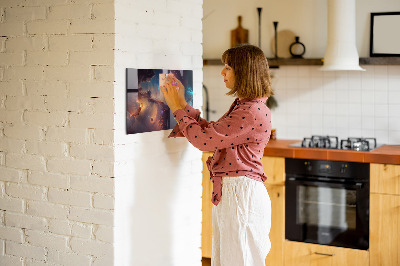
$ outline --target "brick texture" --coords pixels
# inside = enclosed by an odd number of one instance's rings
[[[81,1],[61,0],[2,0],[0,4],[0,203],[0,264],[11,265],[94,265],[94,261],[113,261],[112,237],[99,237],[99,241],[94,240],[93,228],[102,225],[112,229],[113,219],[113,160],[113,121],[114,13],[114,0],[85,0]],[[94,72],[97,66],[102,67],[103,72],[99,71],[97,80]],[[94,198],[94,193],[101,195]]]
[[[11,255],[19,257],[30,258],[38,260],[45,260],[46,255],[46,251],[45,248],[41,247],[34,246],[27,244],[22,244],[10,241],[6,241],[6,247],[5,252],[7,255]]]
[[[65,250],[68,248],[67,245],[68,238],[66,236],[62,236],[54,234],[44,232],[33,230],[27,230],[25,231],[26,235],[26,242],[34,246],[50,248],[49,249],[61,250]]]
[[[119,214],[136,212],[138,203],[144,203],[137,214],[147,217],[140,211],[150,209],[162,214],[167,203],[174,199],[172,192],[184,188],[191,188],[186,201],[200,202],[198,183],[184,183],[178,188],[170,186],[180,180],[198,179],[200,168],[192,169],[193,161],[200,160],[200,154],[188,148],[183,142],[167,140],[165,131],[128,137],[125,133],[125,67],[150,68],[193,69],[197,85],[195,92],[201,89],[202,76],[201,69],[201,32],[202,0],[164,0],[149,1],[109,0],[0,0],[0,239],[0,265],[127,265],[126,260],[142,266],[150,262],[140,261],[140,257],[149,257],[145,252],[131,259],[132,252],[124,252],[124,248],[132,247],[127,242],[115,243],[115,239],[130,239],[132,234],[118,238],[114,237],[114,221],[117,203],[115,179],[121,178],[122,193],[118,196],[127,199],[118,208]],[[169,257],[163,252],[152,259],[153,265],[161,265],[166,261],[183,261],[179,265],[195,265],[198,261]],[[142,250],[165,250],[162,246],[147,247],[148,240],[144,236],[149,232],[139,221],[139,226],[145,229],[135,241],[143,243]],[[179,243],[195,243],[184,247],[198,251],[198,240],[184,239],[178,234]],[[177,227],[173,224],[168,228],[161,227],[159,237],[171,244],[164,236],[172,233],[166,231]],[[148,146],[157,153],[161,169],[154,167],[154,152],[147,151]],[[176,160],[180,153],[187,155],[186,164],[181,166]],[[124,226],[133,224],[130,215],[128,220],[116,225],[126,232]],[[114,252],[114,246],[122,245],[120,262]],[[158,206],[150,203],[160,195]],[[134,197],[151,200],[133,202]],[[196,230],[200,224],[191,223]],[[163,180],[163,174],[172,177]],[[162,196],[164,190],[170,197]]]
[[[41,217],[34,216],[9,212],[5,214],[5,222],[6,226],[9,226],[17,228],[25,229],[42,230],[46,230],[48,227],[48,223],[46,219]]]

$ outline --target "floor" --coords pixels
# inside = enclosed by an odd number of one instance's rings
[[[203,256],[202,261],[202,266],[211,266],[211,259],[209,258],[204,258]]]

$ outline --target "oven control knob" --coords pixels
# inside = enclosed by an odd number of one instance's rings
[[[347,168],[347,164],[342,164],[340,171],[341,174],[344,174],[345,173]]]
[[[311,171],[312,169],[311,162],[306,162],[305,165],[307,171]]]

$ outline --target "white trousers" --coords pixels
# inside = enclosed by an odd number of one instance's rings
[[[271,224],[271,202],[267,191],[263,183],[243,176],[238,177],[222,177],[222,195],[221,200],[217,206],[213,206],[212,215],[213,232],[212,243],[212,257],[211,262],[212,266],[260,266],[265,265],[265,259],[271,247],[269,235]]]

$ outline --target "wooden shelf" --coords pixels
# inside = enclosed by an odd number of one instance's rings
[[[272,58],[268,58],[268,62],[270,67],[278,67],[282,65],[322,65],[322,59],[320,58],[277,58],[279,59]],[[204,66],[209,65],[222,65],[222,63],[220,59],[205,59],[204,58],[203,63]]]
[[[269,58],[268,60],[270,68],[276,68],[280,66],[307,65],[323,65],[323,58],[279,58],[277,59],[273,58]],[[400,65],[400,57],[368,57],[359,59],[360,65]],[[203,59],[203,66],[210,65],[208,66],[215,65],[222,65],[221,59]]]
[[[270,67],[278,67],[282,65],[323,65],[322,59],[320,58],[279,58],[277,59],[273,58],[269,58],[268,60]]]
[[[368,57],[366,58],[360,58],[360,61],[359,61],[361,65],[400,65],[400,57]]]

